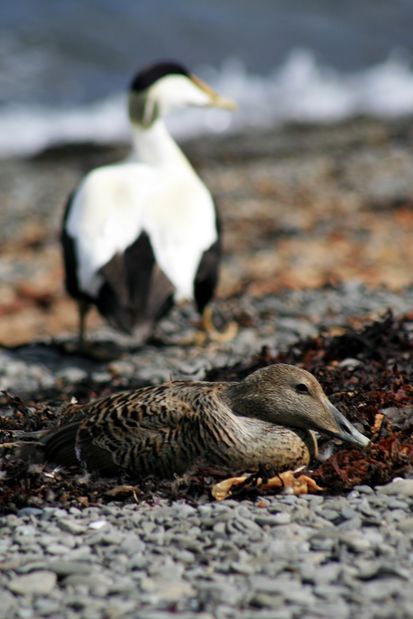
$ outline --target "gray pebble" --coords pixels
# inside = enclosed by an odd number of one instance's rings
[[[405,517],[399,521],[399,525],[398,525],[400,530],[408,534],[413,534],[413,517]]]
[[[376,488],[377,491],[385,495],[396,495],[402,497],[413,497],[413,479],[397,479],[388,484],[384,486],[380,486]]]
[[[70,383],[77,383],[87,378],[87,373],[84,369],[77,367],[73,366],[69,366],[64,368],[57,372],[56,376],[65,382]]]
[[[61,605],[58,601],[47,598],[37,598],[34,603],[34,607],[37,613],[41,616],[58,615],[61,610]]]
[[[324,509],[320,511],[320,515],[327,520],[331,521],[335,522],[334,521],[338,520],[340,516],[338,512],[332,509]]]
[[[79,535],[85,532],[87,528],[83,524],[79,524],[75,519],[61,518],[58,523],[59,527],[64,531],[70,533],[74,535]]]
[[[255,516],[255,522],[260,525],[266,525],[273,526],[289,524],[291,521],[291,515],[286,512],[279,512],[279,513],[272,515],[263,514],[259,514]]]
[[[16,609],[18,605],[17,599],[8,591],[4,590],[0,590],[0,619],[7,619],[12,616]]]
[[[56,574],[49,571],[37,571],[29,574],[15,577],[8,583],[8,586],[11,591],[23,595],[31,595],[29,594],[44,595],[50,593],[53,589],[56,583]]]
[[[63,559],[61,560],[52,560],[46,563],[45,564],[45,568],[55,573],[59,576],[66,576],[72,574],[82,575],[83,574],[90,574],[91,570],[95,568],[86,562],[77,561],[68,561]]]
[[[345,532],[340,535],[340,541],[345,544],[353,551],[357,553],[362,553],[370,549],[372,544],[370,540],[364,535],[356,531],[352,532]]]
[[[47,553],[54,555],[63,555],[67,553],[67,546],[64,545],[59,543],[54,543],[47,545],[46,548]]]
[[[24,507],[17,512],[18,517],[31,516],[37,517],[38,516],[42,516],[43,512],[43,510],[39,508],[31,507]]]

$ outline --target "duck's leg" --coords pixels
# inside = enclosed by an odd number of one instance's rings
[[[86,340],[86,320],[87,314],[89,310],[89,304],[83,300],[78,301],[79,324],[78,345],[80,351],[87,351],[88,346]]]
[[[209,342],[223,343],[231,341],[236,335],[238,331],[238,326],[235,322],[231,321],[223,331],[218,330],[213,323],[213,312],[212,307],[209,305],[203,309],[201,316],[200,326],[194,333],[187,337],[180,339],[180,346],[202,346]]]
[[[90,305],[86,300],[81,300],[78,305],[79,311],[79,325],[78,350],[81,354],[95,361],[104,362],[113,360],[119,357],[121,350],[117,344],[112,342],[89,342],[86,337],[86,321],[87,315],[90,309]]]
[[[201,323],[201,327],[207,338],[212,341],[219,342],[227,342],[232,340],[236,335],[238,331],[238,327],[236,323],[232,321],[228,323],[223,331],[218,330],[215,326],[213,320],[213,310],[211,305],[207,305],[202,312]]]
[[[69,341],[71,342],[64,342],[61,346],[62,350],[67,354],[89,354],[88,345],[86,339],[86,316],[90,307],[86,300],[81,299],[77,301],[78,317],[78,335],[77,342]]]
[[[87,340],[86,335],[86,318],[91,306],[86,300],[82,299],[78,301],[78,309],[79,325],[78,338],[77,342],[65,342],[62,346],[63,351],[67,354],[74,355],[81,355],[89,358],[95,361],[110,361],[119,357],[121,353],[119,346],[108,342],[96,342],[92,343]]]
[[[213,485],[211,489],[211,494],[215,500],[220,501],[224,500],[232,495],[233,489],[240,486],[245,484],[252,476],[248,475],[241,475],[241,476],[229,478],[222,481]]]
[[[316,482],[314,479],[306,475],[297,475],[301,469],[297,471],[286,471],[265,481],[260,487],[263,491],[268,490],[282,488],[284,494],[295,494],[293,495],[307,494],[311,492],[318,492],[324,490]]]
[[[303,469],[301,468],[296,471],[286,471],[268,479],[262,477],[258,477],[257,474],[235,477],[224,480],[214,485],[211,490],[212,495],[217,501],[221,501],[231,496],[234,488],[238,488],[243,485],[246,488],[254,488],[265,491],[278,489],[287,494],[299,495],[323,490],[313,479],[305,475],[296,475]]]

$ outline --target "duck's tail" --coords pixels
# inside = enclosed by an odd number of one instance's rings
[[[37,464],[45,461],[44,448],[44,439],[45,431],[35,432],[19,432],[14,433],[14,437],[17,439],[10,442],[5,442],[0,444],[0,456],[5,455],[5,452],[11,451],[13,455],[20,459],[27,461],[29,463]]]
[[[45,430],[34,432],[17,432],[13,434],[17,440],[0,444],[0,455],[3,450],[11,450],[16,457],[26,461],[31,464],[49,463],[54,463],[65,466],[70,466],[78,464],[75,449],[75,436],[80,422],[74,422],[55,430]]]

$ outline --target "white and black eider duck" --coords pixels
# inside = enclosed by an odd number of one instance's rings
[[[359,432],[328,399],[321,386],[312,374],[294,366],[283,364],[275,364],[254,372],[240,382],[222,382],[178,381],[117,394],[83,404],[69,404],[62,409],[57,428],[45,431],[38,444],[43,460],[65,466],[81,464],[88,470],[110,475],[126,471],[136,477],[151,475],[166,477],[183,473],[195,466],[214,466],[233,471],[244,470],[254,471],[262,465],[269,465],[279,473],[308,464],[317,451],[317,441],[314,431],[363,447],[369,443],[369,439]]]
[[[213,106],[232,110],[235,104],[221,96],[178,63],[164,62],[144,68],[132,81],[129,93],[129,112],[133,141],[130,155],[125,161],[96,168],[86,175],[70,197],[65,212],[62,235],[67,291],[78,303],[80,321],[79,340],[84,345],[85,316],[93,304],[111,325],[126,333],[136,330],[144,338],[150,334],[155,323],[166,314],[174,302],[193,299],[199,312],[209,318],[208,305],[216,287],[220,254],[220,233],[217,213],[209,192],[167,130],[162,118],[171,110],[183,106]]]

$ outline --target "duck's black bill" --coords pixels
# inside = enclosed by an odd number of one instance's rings
[[[344,416],[336,407],[329,403],[330,411],[334,418],[336,422],[338,427],[338,432],[334,435],[343,441],[357,445],[361,447],[365,447],[369,444],[370,440],[355,428]]]

